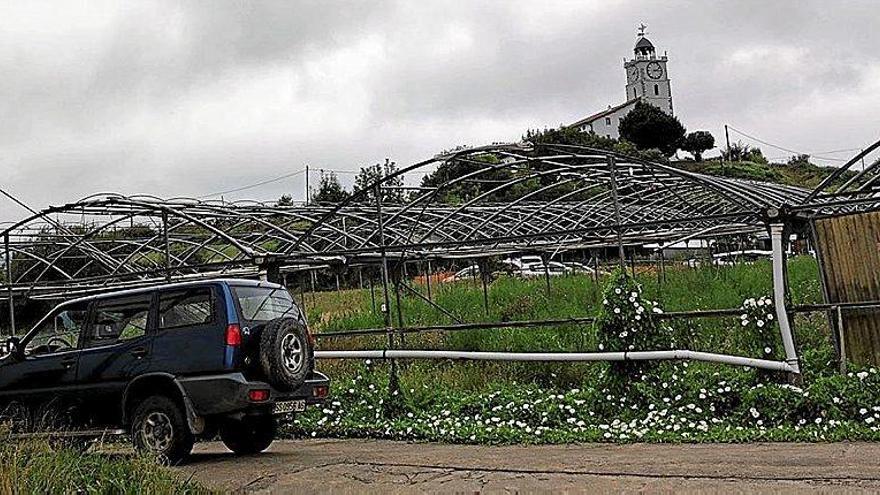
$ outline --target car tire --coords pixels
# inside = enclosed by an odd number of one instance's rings
[[[150,396],[137,406],[134,411],[131,432],[134,445],[137,450],[172,465],[180,464],[191,453],[194,442],[194,438],[188,426],[183,408],[175,401],[165,396]]]
[[[300,387],[313,370],[314,366],[314,351],[305,324],[297,319],[289,318],[280,318],[268,322],[262,332],[260,339],[260,363],[268,381],[276,388],[286,391],[291,391]]]
[[[248,416],[240,420],[229,420],[220,427],[220,436],[225,446],[237,455],[244,455],[260,453],[268,448],[274,440],[276,434],[277,426],[274,416],[268,415]]]

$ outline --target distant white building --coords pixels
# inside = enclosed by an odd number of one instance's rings
[[[570,125],[584,131],[591,131],[601,136],[618,139],[619,135],[618,127],[621,119],[634,108],[636,102],[642,101],[653,105],[674,116],[670,82],[667,70],[667,58],[665,51],[663,56],[657,57],[654,45],[644,36],[645,25],[640,25],[638,38],[634,48],[634,59],[623,61],[627,79],[626,90],[626,101],[616,106],[609,106],[606,110],[593,114]]]

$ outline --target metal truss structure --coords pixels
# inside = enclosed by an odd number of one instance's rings
[[[600,150],[566,145],[533,145],[521,143],[469,149],[435,157],[403,169],[354,194],[348,201],[337,205],[280,206],[255,202],[228,202],[101,194],[61,206],[49,207],[3,229],[6,275],[1,294],[37,298],[60,298],[91,291],[172,280],[222,276],[252,276],[330,263],[377,263],[382,259],[442,259],[488,256],[519,252],[553,253],[566,250],[670,242],[691,238],[767,231],[762,212],[787,204],[799,204],[811,197],[810,191],[788,186],[697,174]],[[420,187],[399,187],[401,176],[420,170],[440,170]]]

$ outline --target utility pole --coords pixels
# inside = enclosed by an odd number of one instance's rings
[[[727,153],[727,160],[729,163],[730,159],[730,144],[728,126],[726,123],[724,126],[725,132]]]
[[[306,164],[305,169],[305,204],[308,205],[310,201],[310,194],[309,177],[310,175],[309,170],[309,166],[310,165]]]

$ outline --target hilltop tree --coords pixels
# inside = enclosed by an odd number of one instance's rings
[[[707,131],[695,131],[686,135],[682,143],[681,148],[685,151],[692,154],[697,162],[702,161],[702,154],[706,151],[714,147],[714,137]]]
[[[752,148],[747,144],[737,141],[729,146],[727,149],[723,149],[721,153],[722,157],[726,161],[744,161],[762,164],[767,164],[768,162],[764,156],[761,149],[756,147]]]
[[[318,187],[312,195],[312,201],[316,203],[331,203],[336,204],[345,201],[350,195],[341,184],[335,172],[331,171],[325,173],[322,169]]]
[[[292,196],[287,194],[285,194],[280,197],[276,203],[277,206],[282,207],[286,207],[293,206],[294,202]]]
[[[658,149],[666,156],[672,156],[680,146],[684,137],[686,130],[677,118],[667,114],[655,106],[639,101],[631,111],[620,120],[619,131],[622,138],[634,144],[641,150]]]
[[[396,163],[386,158],[384,164],[375,164],[371,166],[362,167],[355,178],[355,191],[367,190],[365,195],[361,196],[360,200],[366,202],[375,202],[376,198],[372,185],[376,182],[397,172],[397,168]],[[403,179],[401,175],[390,179],[384,180],[381,185],[382,189],[382,203],[402,203],[404,199],[404,194],[402,189],[403,183]]]

